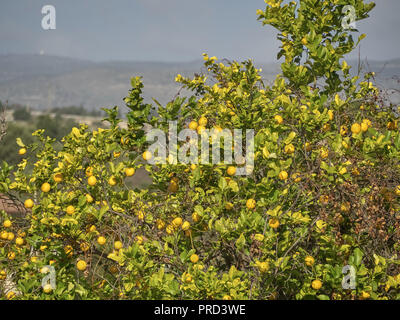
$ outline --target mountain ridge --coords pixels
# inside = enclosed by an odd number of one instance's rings
[[[201,60],[182,62],[140,61],[122,61],[114,60],[97,62],[66,57],[25,54],[10,54],[8,55],[0,55],[0,100],[26,105],[38,109],[44,110],[59,107],[74,105],[82,105],[89,110],[123,104],[122,99],[127,95],[130,88],[130,77],[135,76],[143,76],[144,90],[143,96],[146,102],[151,102],[153,97],[163,104],[171,100],[181,87],[173,81],[177,73],[191,77],[196,73],[200,73],[205,70]],[[394,79],[400,72],[400,58],[387,61],[363,61],[366,71],[375,71],[383,87],[398,88],[399,84]],[[254,61],[256,66],[263,69],[262,76],[267,82],[273,81],[275,75],[279,73],[279,63],[265,63]],[[358,61],[348,61],[356,70]]]

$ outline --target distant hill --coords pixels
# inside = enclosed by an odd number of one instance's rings
[[[122,106],[122,99],[127,95],[130,88],[130,77],[135,76],[142,76],[144,83],[144,97],[147,102],[151,102],[151,98],[156,98],[160,103],[164,104],[171,100],[179,90],[179,86],[173,81],[177,73],[187,76],[191,76],[204,70],[201,60],[187,63],[137,62],[124,61],[99,63],[62,57],[42,55],[0,55],[0,100],[27,105],[34,108],[44,110],[59,107],[74,105],[82,105],[89,110],[117,105]],[[392,78],[400,75],[400,58],[386,63],[372,61],[363,69],[377,72],[378,83],[381,87],[399,89],[399,83]],[[271,82],[279,71],[279,64],[255,64],[263,69],[262,75],[266,82]],[[399,95],[393,95],[395,100],[400,101]],[[357,63],[352,61],[353,69],[357,68]]]

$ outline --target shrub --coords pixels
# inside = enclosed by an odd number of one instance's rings
[[[13,119],[18,121],[27,121],[31,120],[32,117],[30,112],[27,107],[20,107],[16,109],[15,109],[13,113]]]
[[[1,230],[7,239],[11,232],[24,240],[22,245],[9,240],[1,240],[0,263],[6,274],[13,273],[20,298],[98,299],[399,299],[399,204],[400,187],[399,162],[400,140],[396,117],[391,107],[377,104],[379,91],[372,83],[370,73],[362,79],[350,76],[349,67],[342,57],[356,47],[351,31],[341,29],[342,8],[346,1],[319,1],[303,0],[298,4],[271,0],[264,11],[258,11],[259,19],[277,28],[282,45],[278,57],[284,57],[281,74],[269,88],[263,84],[260,74],[251,61],[219,63],[217,58],[204,55],[207,74],[197,75],[192,79],[179,76],[175,79],[194,94],[188,99],[177,97],[165,106],[158,105],[157,116],[151,116],[153,107],[143,102],[140,77],[131,78],[132,88],[126,98],[128,128],[119,128],[118,107],[106,111],[110,128],[91,131],[83,124],[64,137],[61,152],[55,149],[53,140],[41,130],[34,132],[37,142],[26,146],[20,139],[18,145],[31,151],[37,157],[32,174],[24,170],[30,159],[23,158],[11,175],[7,166],[3,167],[1,191],[16,193],[31,210],[23,221],[16,221]],[[254,129],[255,164],[245,176],[234,175],[235,170],[224,164],[148,164],[143,158],[150,159],[144,124],[167,132],[171,120],[177,122],[178,130],[189,127],[228,128]],[[142,189],[127,188],[126,168],[145,168],[153,180],[151,185]],[[37,271],[45,265],[55,266],[57,287],[47,294],[40,287],[43,275]],[[356,273],[356,289],[344,289],[342,267],[352,265]],[[359,20],[365,18],[374,5],[352,0]]]

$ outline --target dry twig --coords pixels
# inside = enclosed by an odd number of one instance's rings
[[[0,102],[0,142],[6,134],[7,127],[6,120],[5,110],[6,110],[5,106]]]

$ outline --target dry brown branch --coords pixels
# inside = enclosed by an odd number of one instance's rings
[[[7,127],[6,120],[5,111],[6,109],[4,105],[0,102],[0,142],[6,134]]]

